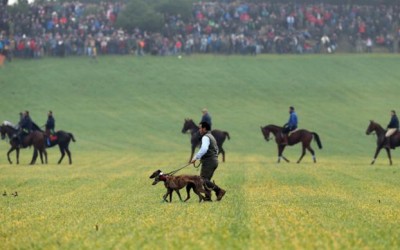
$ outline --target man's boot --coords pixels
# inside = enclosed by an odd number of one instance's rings
[[[218,192],[217,190],[216,193],[217,197],[217,201],[220,201],[222,199],[226,192],[224,189],[219,188]]]
[[[225,195],[226,191],[222,189],[214,183],[213,184],[214,186],[213,190],[215,191],[217,197],[217,201],[220,201],[223,197]]]
[[[205,181],[203,185],[205,190],[205,196],[203,200],[206,201],[212,202],[210,201],[212,201],[211,196],[211,190],[215,189],[214,188],[214,184],[208,180],[205,179]]]

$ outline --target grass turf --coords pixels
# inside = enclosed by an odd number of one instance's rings
[[[0,198],[0,247],[8,249],[20,248],[47,249],[57,248],[80,249],[176,248],[187,249],[223,248],[232,249],[254,249],[263,246],[270,249],[351,248],[379,249],[398,248],[400,194],[397,151],[393,152],[394,166],[390,167],[383,152],[374,166],[369,166],[375,147],[375,137],[364,135],[370,118],[386,126],[391,108],[398,110],[398,57],[390,55],[273,56],[255,57],[195,56],[178,59],[174,57],[100,57],[98,63],[93,63],[87,58],[52,59],[15,61],[0,69],[0,91],[1,120],[17,121],[19,112],[28,108],[34,121],[43,125],[49,108],[54,111],[56,127],[73,133],[78,142],[70,145],[74,164],[55,165],[60,155],[57,149],[49,149],[49,164],[27,167],[33,152],[30,148],[21,151],[20,165],[9,165],[6,159],[7,142],[0,143],[0,191],[8,194]],[[188,203],[178,202],[176,194],[172,204],[160,202],[165,190],[161,184],[151,187],[148,177],[156,168],[169,171],[184,165],[189,157],[189,137],[180,133],[184,118],[191,117],[198,123],[202,107],[207,107],[212,115],[214,127],[228,131],[232,138],[224,144],[227,162],[220,165],[214,176],[215,181],[228,191],[222,202],[199,204],[194,196]],[[320,151],[314,142],[318,164],[314,164],[308,153],[300,164],[293,163],[300,156],[300,145],[287,148],[284,154],[293,162],[276,164],[277,155],[275,142],[264,142],[259,126],[270,124],[282,125],[287,119],[289,105],[295,105],[300,119],[300,127],[315,131],[320,135],[324,148]],[[187,168],[180,173],[197,174],[197,169]],[[16,191],[20,196],[14,197],[10,194]]]

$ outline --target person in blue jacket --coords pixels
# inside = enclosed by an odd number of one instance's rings
[[[282,132],[282,140],[281,144],[283,145],[287,145],[288,143],[288,134],[296,129],[297,129],[298,123],[298,119],[297,115],[293,106],[290,106],[289,109],[289,114],[290,114],[288,122],[284,125]]]

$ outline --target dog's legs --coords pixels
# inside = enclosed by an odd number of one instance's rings
[[[181,202],[182,201],[183,201],[181,197],[180,193],[178,189],[175,190]]]
[[[169,191],[167,191],[163,196],[163,200],[166,202],[168,202],[167,198],[169,194]]]
[[[168,188],[169,197],[169,201],[171,204],[172,200],[172,197],[173,189]]]
[[[207,201],[206,200],[205,196],[201,195],[201,193],[205,193],[203,194],[207,195],[207,190],[202,186],[205,184],[201,183],[203,184],[199,184],[194,187],[196,188],[193,188],[194,192],[199,196],[199,202],[203,201]]]
[[[205,199],[197,189],[194,189],[194,192],[198,195],[199,199],[199,203],[201,203],[204,199],[205,201]]]
[[[192,187],[192,186],[189,182],[186,187],[187,194],[187,198],[183,201],[185,202],[190,199],[190,190]]]

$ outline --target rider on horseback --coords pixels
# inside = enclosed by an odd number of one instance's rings
[[[293,131],[293,130],[297,129],[298,120],[297,115],[293,106],[290,106],[289,108],[289,112],[290,116],[288,121],[289,122],[285,124],[282,130],[281,139],[281,145],[287,145],[288,143],[288,136],[289,132]]]
[[[395,149],[391,145],[390,140],[390,136],[394,134],[398,130],[399,126],[399,121],[394,110],[392,110],[391,113],[391,119],[387,127],[387,131],[385,135],[385,138],[384,147],[389,148]]]
[[[55,120],[53,116],[52,111],[49,111],[48,114],[48,118],[45,125],[45,133],[47,137],[47,142],[48,146],[50,146],[52,138],[52,137],[55,133],[55,129],[54,131],[55,125]]]
[[[203,108],[202,110],[202,114],[204,115],[202,115],[200,123],[205,122],[206,122],[210,125],[210,129],[212,127],[212,123],[211,119],[212,120],[210,115],[207,109],[208,108]]]
[[[31,132],[32,130],[33,123],[29,115],[29,111],[25,111],[23,114],[19,124],[20,125],[19,130],[17,135],[18,143],[21,145],[23,141],[23,138]]]

